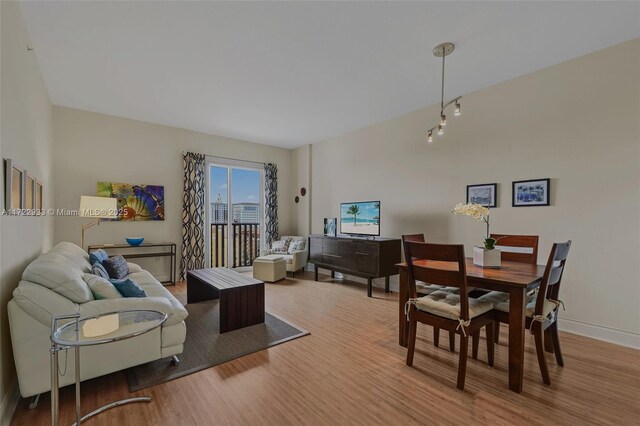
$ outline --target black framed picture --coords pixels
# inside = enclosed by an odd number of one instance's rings
[[[329,236],[336,237],[337,235],[337,218],[324,218],[324,234],[325,236]]]
[[[467,185],[466,204],[470,203],[479,204],[483,206],[493,208],[497,207],[497,183],[490,183],[492,184],[487,184]]]
[[[538,206],[550,206],[550,178],[545,179],[536,179],[521,181],[514,181],[512,189],[512,203],[513,207]]]

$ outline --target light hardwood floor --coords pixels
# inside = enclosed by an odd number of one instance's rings
[[[324,282],[313,282],[311,273],[266,286],[266,309],[309,331],[311,335],[136,393],[153,397],[151,404],[134,404],[113,409],[88,421],[86,425],[252,425],[385,424],[523,424],[530,425],[637,424],[640,419],[640,357],[637,351],[567,333],[560,333],[566,367],[558,368],[552,354],[548,354],[552,386],[542,384],[531,336],[527,336],[524,392],[519,395],[507,390],[507,335],[505,326],[496,353],[496,366],[492,369],[486,365],[486,349],[482,338],[479,360],[469,359],[465,392],[455,389],[457,355],[448,351],[444,335],[440,349],[433,347],[431,328],[419,326],[414,368],[405,366],[406,350],[397,344],[397,293],[385,294],[380,290],[374,292],[374,298],[367,298],[364,286],[323,277]],[[82,383],[83,413],[112,400],[130,397],[123,372]],[[42,425],[50,423],[48,398],[35,410],[26,409],[27,400],[21,401],[12,421],[13,425]],[[69,424],[74,420],[73,387],[61,390],[61,424]],[[185,293],[185,284],[169,287],[174,293]]]

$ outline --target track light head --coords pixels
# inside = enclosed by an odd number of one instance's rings
[[[432,131],[430,131],[428,132],[427,141],[428,143],[432,143],[433,141]]]
[[[441,125],[438,126],[438,130],[437,134],[440,136],[443,136],[444,134],[443,126]]]
[[[461,114],[461,107],[459,102],[457,101],[456,100],[454,114],[456,116],[460,116]]]

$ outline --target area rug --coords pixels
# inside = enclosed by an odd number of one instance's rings
[[[309,333],[276,316],[266,313],[264,323],[221,334],[219,332],[219,318],[218,299],[186,305],[189,314],[185,321],[187,330],[183,353],[179,356],[181,363],[177,366],[171,366],[169,357],[127,369],[126,374],[130,391],[136,391],[185,376],[226,362],[309,334]]]

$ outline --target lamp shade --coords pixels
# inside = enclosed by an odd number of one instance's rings
[[[117,214],[117,199],[109,197],[81,196],[79,212],[79,217],[88,217],[96,219],[107,218],[113,219],[118,217]]]

